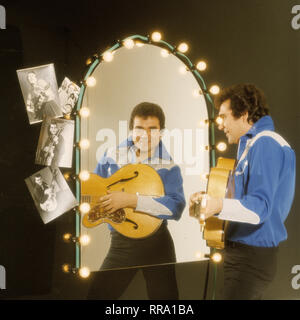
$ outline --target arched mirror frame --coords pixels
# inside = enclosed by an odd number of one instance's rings
[[[81,122],[80,111],[82,107],[83,100],[89,77],[91,77],[95,69],[103,60],[103,55],[108,52],[113,52],[124,45],[124,41],[130,39],[142,43],[154,45],[166,50],[170,53],[174,55],[184,63],[188,71],[190,71],[201,88],[200,93],[204,95],[205,100],[209,117],[206,121],[208,122],[209,145],[209,157],[210,167],[215,167],[215,127],[214,120],[215,122],[214,104],[203,78],[196,67],[184,53],[180,52],[177,48],[162,40],[153,41],[150,36],[133,35],[121,41],[119,41],[112,47],[101,54],[100,55],[96,54],[91,58],[89,58],[87,62],[88,68],[81,83],[80,92],[76,108],[75,142],[76,147],[75,154],[75,171],[77,179],[76,180],[76,197],[79,204],[81,203],[81,192],[79,175],[81,168],[81,154],[80,150],[81,130]],[[81,265],[81,246],[79,241],[77,241],[75,249],[75,269],[80,271]],[[75,223],[76,227],[75,234],[77,239],[79,239],[81,234],[81,213],[78,206],[76,210],[76,219]],[[214,269],[214,279],[216,279],[216,266]]]

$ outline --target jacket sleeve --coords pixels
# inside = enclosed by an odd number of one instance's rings
[[[239,199],[223,199],[223,208],[218,217],[222,219],[255,224],[261,224],[269,217],[272,211],[273,200],[275,196],[284,160],[284,153],[281,146],[271,138],[267,137],[262,137],[253,145],[249,151],[248,162],[248,177],[247,181],[244,181],[244,195]]]
[[[171,170],[164,168],[157,171],[162,179],[164,186],[165,196],[155,198],[151,196],[145,196],[139,195],[136,210],[147,213],[162,219],[170,219],[179,220],[185,207],[186,203],[184,195],[183,186],[183,181],[180,170],[179,166],[175,166],[170,169]]]

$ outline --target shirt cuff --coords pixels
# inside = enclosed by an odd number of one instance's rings
[[[137,205],[135,211],[138,211],[146,213],[155,216],[165,215],[166,216],[172,216],[172,212],[166,207],[160,203],[154,200],[152,196],[145,196],[137,195]]]
[[[254,224],[256,225],[260,223],[260,217],[254,212],[248,209],[241,204],[239,200],[233,199],[223,199],[223,207],[221,211],[218,216],[219,219],[232,221],[244,223]]]

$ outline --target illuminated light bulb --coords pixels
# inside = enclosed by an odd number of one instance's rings
[[[90,110],[86,107],[82,107],[79,112],[80,116],[84,118],[88,117],[90,114]]]
[[[200,222],[201,221],[205,221],[205,214],[201,213],[199,217]]]
[[[138,42],[135,43],[137,47],[143,47],[144,45],[144,43],[138,41]]]
[[[199,71],[203,71],[206,70],[207,66],[206,62],[205,61],[201,61],[197,63],[196,67]]]
[[[80,212],[84,214],[89,212],[90,211],[90,207],[89,203],[83,203],[79,206],[79,210],[82,211]]]
[[[96,79],[93,77],[91,76],[87,78],[86,83],[88,87],[94,87],[96,84]]]
[[[79,175],[79,179],[82,181],[87,181],[90,177],[90,173],[86,170],[84,170],[80,172]]]
[[[86,61],[86,64],[87,66],[91,64],[92,62],[92,58],[88,58]]]
[[[211,94],[215,95],[219,94],[220,90],[219,86],[215,85],[213,85],[209,90]]]
[[[185,43],[181,43],[178,47],[178,51],[181,51],[179,52],[184,53],[188,51],[188,45]]]
[[[64,116],[65,119],[70,120],[71,118],[71,117],[70,113],[66,114]]]
[[[216,263],[218,263],[222,261],[222,256],[221,254],[217,252],[218,253],[214,253],[211,257],[212,260]]]
[[[69,180],[70,178],[70,173],[64,173],[63,175],[66,180]]]
[[[209,174],[207,173],[202,173],[200,177],[201,177],[202,180],[208,180]]]
[[[79,273],[80,277],[84,278],[88,278],[90,274],[90,270],[86,267],[83,267],[79,269]]]
[[[161,40],[161,33],[159,32],[153,32],[151,36],[152,40],[155,42],[157,42]]]
[[[223,124],[223,118],[219,116],[215,119],[215,122],[219,125]]]
[[[184,75],[187,74],[188,70],[187,70],[186,66],[180,66],[179,70],[180,74]]]
[[[222,152],[226,150],[227,148],[227,144],[223,142],[220,142],[219,144],[218,142],[217,149]]]
[[[128,49],[132,49],[134,46],[135,45],[133,40],[131,39],[126,39],[123,43],[126,48]]]
[[[164,49],[162,49],[161,52],[161,56],[165,58],[169,56],[169,54],[168,50]]]
[[[202,128],[206,127],[209,122],[208,120],[200,120],[199,123],[198,122],[200,128]]]
[[[111,62],[113,59],[113,53],[109,51],[106,51],[103,55],[103,60],[106,62]]]
[[[83,149],[88,149],[90,145],[90,143],[88,139],[82,139],[79,143],[80,148]]]
[[[71,239],[72,235],[69,233],[67,233],[63,235],[63,240],[65,241],[69,241]]]
[[[196,99],[197,98],[202,95],[202,93],[201,89],[194,89],[193,91],[193,95]]]
[[[62,268],[63,272],[67,273],[70,272],[70,268],[71,269],[69,264],[65,264],[61,266],[63,267]]]
[[[84,235],[80,236],[79,240],[81,245],[82,245],[84,246],[89,244],[90,242],[90,236],[88,235]]]
[[[201,259],[205,256],[204,255],[202,252],[198,251],[195,253],[195,258],[197,259]]]

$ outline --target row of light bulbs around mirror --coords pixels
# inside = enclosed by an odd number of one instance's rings
[[[90,274],[90,271],[86,266],[78,269],[73,267],[69,264],[64,264],[62,267],[63,271],[67,273],[78,273],[81,278],[88,278]],[[69,242],[78,243],[83,246],[90,244],[90,239],[89,235],[82,235],[79,237],[73,237],[69,232],[63,235],[64,241]],[[198,258],[208,258],[216,263],[222,262],[222,255],[218,252],[214,252],[210,255],[199,252],[196,252],[195,257]],[[128,38],[123,41],[124,48],[131,49],[136,45],[138,47],[142,47],[144,43],[136,41],[136,42],[129,38]],[[104,52],[102,57],[105,62],[111,62],[114,57],[114,52],[108,51]],[[85,84],[89,87],[94,87],[98,83],[92,75],[85,80]],[[89,148],[90,144],[88,139],[83,139],[78,143],[78,147],[84,150]],[[79,209],[82,214],[89,212],[91,206],[87,203],[80,203]],[[90,175],[88,171],[84,170],[80,172],[78,176],[81,181],[85,181],[89,179]],[[79,112],[79,115],[83,118],[87,118],[90,114],[88,107],[82,107]],[[199,61],[196,65],[196,69],[200,71],[205,71],[207,67],[206,61]],[[153,42],[159,42],[162,37],[160,32],[152,32],[151,38]],[[185,43],[181,43],[177,48],[178,52],[185,53],[188,51],[188,45]],[[219,85],[212,85],[209,90],[211,94],[215,95],[219,94],[220,90]],[[223,152],[228,148],[225,142],[219,142],[216,147],[219,151]],[[195,89],[192,95],[196,98],[204,94],[202,90]],[[166,49],[161,49],[161,56],[164,58],[168,57],[171,53]],[[180,74],[185,75],[189,70],[186,66],[181,66],[179,69]],[[209,120],[202,120],[198,122],[200,127],[204,127],[209,124]],[[222,124],[223,119],[219,117],[214,120],[218,125]],[[67,180],[71,178],[77,178],[68,173],[63,174]],[[204,173],[201,177],[203,179],[208,179],[208,174]],[[90,58],[86,61],[87,65],[91,64],[92,60]],[[209,146],[203,146],[203,150],[209,150]]]
[[[125,48],[130,49],[134,48],[135,46],[140,47],[144,46],[144,42],[136,41],[130,38],[126,38],[122,43]],[[113,61],[115,51],[106,50],[102,55],[102,59],[106,62],[110,62]],[[177,51],[181,53],[186,53],[189,48],[187,43],[184,42],[179,44],[177,48],[173,51]],[[205,71],[207,67],[207,63],[201,59],[194,68],[201,72]],[[162,38],[161,32],[156,31],[152,33],[151,38],[153,42],[159,42]],[[96,85],[96,80],[92,75],[85,80],[85,82],[88,87],[92,87]],[[210,94],[217,95],[220,91],[219,85],[212,85],[209,90]],[[189,69],[188,67],[183,65],[179,68],[179,72],[184,75],[184,74],[188,73]],[[171,53],[166,49],[161,49],[161,56],[166,59]],[[203,94],[202,90],[193,90],[193,97],[197,97]],[[88,58],[85,64],[90,65],[92,62],[92,58]]]
[[[78,274],[81,278],[88,278],[90,275],[90,271],[88,267],[75,268],[73,267],[69,264],[63,264],[62,268],[63,272],[68,273]],[[67,233],[63,235],[63,240],[66,242],[70,242],[79,243],[84,246],[89,244],[90,243],[90,239],[89,235],[82,235],[79,237],[74,237],[69,233]],[[220,263],[222,260],[222,253],[213,251],[209,254],[205,254],[199,251],[195,253],[195,258],[200,259],[205,258],[210,260],[215,263]]]

